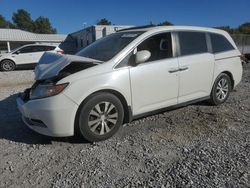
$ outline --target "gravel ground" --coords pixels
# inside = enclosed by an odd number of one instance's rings
[[[32,70],[28,70],[26,71],[22,71],[4,72],[0,72],[0,82],[1,92],[3,87],[15,87],[19,85],[29,85],[33,83],[34,77],[34,72]],[[1,99],[3,98],[2,94],[0,94]]]
[[[111,187],[233,187],[250,187],[250,65],[244,67],[244,76],[242,82],[231,95],[228,101],[223,105],[216,107],[203,103],[199,103],[161,114],[136,121],[123,127],[116,136],[106,141],[94,144],[86,143],[78,138],[52,138],[40,135],[28,129],[21,120],[20,114],[16,108],[15,100],[17,93],[32,84],[33,71],[19,71],[8,73],[0,73],[0,160],[0,187]],[[18,84],[13,83],[18,76]]]

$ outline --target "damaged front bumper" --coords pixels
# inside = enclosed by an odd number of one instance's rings
[[[41,99],[31,100],[29,98],[29,88],[25,92],[21,93],[16,100],[18,109],[21,112],[23,121],[28,127],[37,132],[44,135],[56,137],[60,137],[73,136],[74,134],[74,125],[75,115],[79,105],[76,104],[70,99],[63,94],[61,94],[51,97]]]

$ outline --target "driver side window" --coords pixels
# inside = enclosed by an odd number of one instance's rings
[[[172,40],[170,31],[166,33],[163,33],[155,35],[145,40],[140,44],[137,47],[137,52],[144,50],[146,50],[150,52],[151,54],[150,58],[145,62],[150,62],[159,60],[173,57],[172,44]],[[134,50],[128,54],[116,67],[117,68],[125,67],[129,65],[133,65],[135,62],[135,57]]]
[[[29,53],[33,52],[33,47],[32,46],[28,46],[23,48],[17,51],[22,54],[23,53]]]
[[[172,46],[171,34],[170,32],[168,33],[164,33],[155,35],[149,38],[144,41],[137,47],[137,51],[148,50],[151,54],[150,58],[145,62],[150,62],[159,60],[173,57]]]

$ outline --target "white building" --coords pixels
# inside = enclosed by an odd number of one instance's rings
[[[78,31],[72,33],[68,35],[64,42],[60,45],[60,49],[61,48],[66,52],[64,53],[72,54],[76,53],[76,52],[92,43],[93,42],[97,40],[110,34],[114,33],[119,30],[129,28],[135,26],[123,25],[94,25],[89,27],[88,27]]]
[[[54,34],[38,34],[25,31],[17,29],[0,29],[0,53],[7,52],[9,52],[14,49],[23,45],[28,44],[38,43],[55,44],[59,44],[66,39],[66,35]]]

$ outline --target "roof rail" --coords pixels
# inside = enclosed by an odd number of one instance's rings
[[[131,30],[142,29],[147,28],[154,27],[157,25],[150,24],[152,25],[148,25],[133,27],[127,28],[119,30],[117,32]]]

